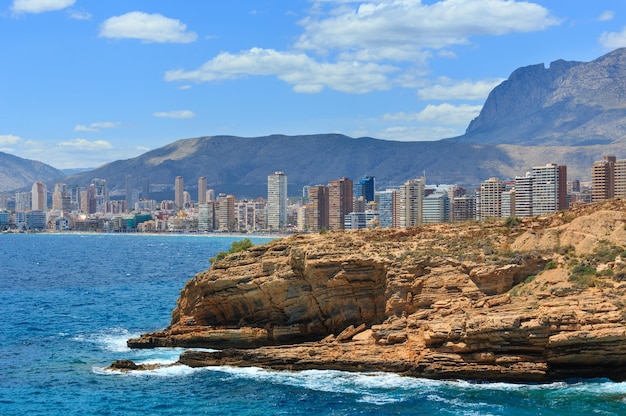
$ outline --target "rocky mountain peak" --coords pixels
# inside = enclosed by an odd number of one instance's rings
[[[552,62],[548,68],[541,64],[516,69],[508,79],[495,88],[489,95],[479,116],[470,123],[465,135],[457,139],[465,142],[525,145],[585,145],[614,143],[622,140],[626,133],[626,49],[619,49],[588,63],[560,60]]]

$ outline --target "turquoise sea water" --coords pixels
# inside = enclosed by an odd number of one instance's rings
[[[208,259],[240,238],[199,236],[73,235],[0,235],[0,415],[159,415],[190,414],[225,415],[590,415],[626,415],[626,383],[616,383],[605,380],[572,380],[542,385],[425,380],[382,373],[349,373],[332,371],[279,372],[252,368],[239,369],[224,367],[197,369],[174,367],[152,371],[121,374],[104,370],[113,360],[127,358],[140,363],[175,361],[181,350],[171,349],[133,351],[125,347],[126,338],[167,326],[178,295],[186,280],[209,266]]]

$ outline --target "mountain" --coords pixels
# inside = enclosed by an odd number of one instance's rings
[[[105,178],[112,189],[124,189],[125,175],[131,175],[137,188],[143,178],[148,178],[152,185],[162,184],[173,186],[175,176],[182,175],[187,186],[197,186],[198,176],[206,176],[209,187],[218,192],[232,193],[238,196],[259,197],[267,194],[267,176],[277,171],[283,171],[288,175],[289,195],[299,195],[303,185],[326,184],[330,180],[346,176],[356,181],[364,175],[375,175],[378,188],[389,185],[402,183],[408,179],[421,176],[425,173],[429,183],[477,183],[481,180],[500,173],[502,165],[511,163],[506,153],[492,145],[486,146],[447,142],[398,142],[367,138],[355,139],[337,134],[317,135],[291,136],[276,135],[252,138],[217,136],[181,140],[131,159],[113,162],[92,171],[71,176],[66,179],[67,184],[85,185],[95,178]]]
[[[607,153],[625,159],[624,146],[626,139],[626,49],[618,49],[591,62],[572,62],[557,60],[546,68],[543,64],[527,66],[516,70],[490,93],[478,117],[471,122],[463,136],[432,142],[396,142],[365,137],[356,139],[338,134],[325,134],[298,136],[277,135],[249,138],[226,136],[204,137],[180,140],[132,159],[116,161],[94,170],[70,176],[66,182],[83,186],[98,178],[106,178],[112,191],[124,192],[126,174],[134,180],[133,187],[139,188],[142,179],[147,178],[155,188],[167,190],[170,199],[175,176],[181,175],[193,196],[198,177],[205,176],[210,187],[219,192],[251,197],[266,195],[266,177],[277,170],[288,174],[289,195],[299,195],[303,185],[323,184],[340,177],[348,177],[356,181],[364,175],[375,175],[378,189],[391,185],[397,185],[408,179],[425,175],[429,184],[454,183],[473,186],[492,176],[509,179],[522,175],[533,166],[555,163],[568,165],[568,178],[589,180],[591,164]]]
[[[61,171],[41,162],[25,159],[6,153],[0,152],[0,192],[4,192],[11,191],[26,187],[30,188],[35,181],[49,182],[65,177],[64,173]]]
[[[454,139],[458,141],[486,144],[507,144],[529,146],[545,145],[552,146],[576,146],[603,145],[624,142],[626,135],[626,49],[618,49],[591,62],[570,62],[559,60],[551,63],[547,69],[541,64],[520,68],[513,72],[508,79],[493,89],[487,99],[479,116],[470,123],[465,135]]]

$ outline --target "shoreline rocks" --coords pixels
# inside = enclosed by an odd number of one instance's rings
[[[192,347],[220,349],[216,352],[184,351],[179,362],[191,366],[214,365],[257,366],[287,370],[332,369],[355,371],[388,371],[427,378],[535,382],[575,377],[606,377],[616,380],[626,379],[626,282],[626,263],[620,259],[626,240],[626,204],[618,200],[544,217],[525,219],[521,224],[508,228],[503,221],[437,225],[412,229],[368,230],[290,237],[226,257],[184,285],[169,328],[128,341],[131,348]]]

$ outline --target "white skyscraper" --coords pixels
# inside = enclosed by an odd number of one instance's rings
[[[280,230],[285,228],[287,224],[287,175],[283,172],[276,172],[273,174],[268,176],[268,187],[267,210],[267,227],[271,230]]]

